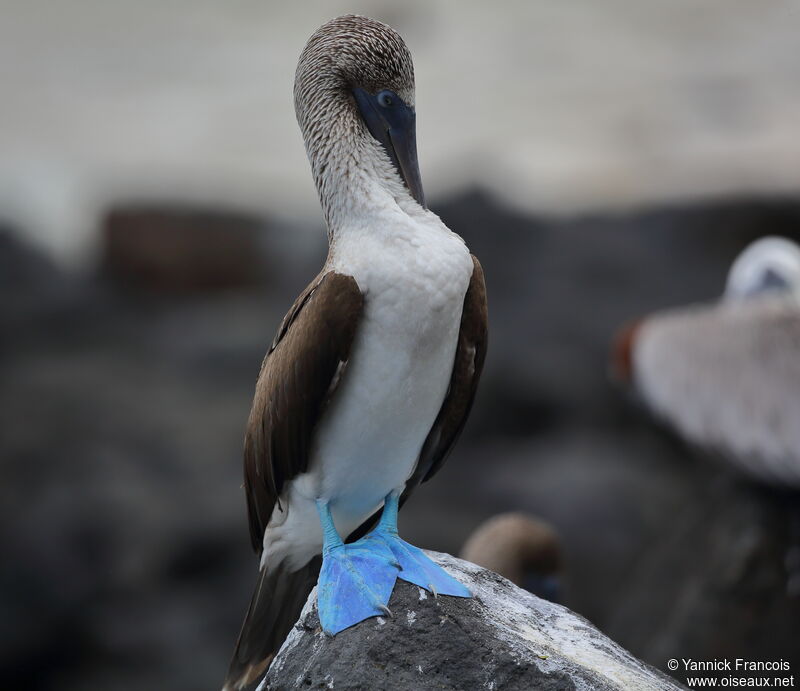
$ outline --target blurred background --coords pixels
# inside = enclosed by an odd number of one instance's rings
[[[491,344],[483,381],[467,431],[446,466],[404,509],[400,527],[414,544],[455,553],[478,523],[499,511],[520,510],[549,521],[562,537],[564,601],[638,656],[665,671],[668,657],[787,659],[800,670],[800,500],[789,489],[760,487],[705,458],[655,422],[608,379],[608,347],[621,324],[659,308],[717,299],[731,261],[748,242],[766,233],[800,238],[800,5],[794,0],[676,0],[660,3],[631,0],[506,2],[500,7],[472,1],[276,3],[251,1],[0,0],[0,675],[2,689],[215,689],[220,685],[255,579],[241,487],[241,442],[258,369],[281,316],[325,259],[325,232],[292,106],[293,70],[306,39],[321,23],[350,11],[387,21],[403,35],[416,60],[419,159],[430,207],[467,241],[484,265],[490,298]]]

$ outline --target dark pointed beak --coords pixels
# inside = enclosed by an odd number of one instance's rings
[[[359,87],[355,87],[353,93],[361,115],[371,134],[384,148],[412,196],[422,207],[426,208],[417,156],[415,125],[415,111],[394,94],[391,94],[392,103],[388,106],[381,105],[377,96]]]

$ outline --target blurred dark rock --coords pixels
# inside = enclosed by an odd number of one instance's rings
[[[103,226],[102,270],[105,275],[124,285],[150,291],[189,292],[251,287],[260,281],[264,273],[264,259],[259,236],[265,229],[264,220],[240,213],[185,207],[121,206],[109,211]]]
[[[0,328],[6,327],[29,315],[37,315],[41,309],[47,309],[54,305],[62,304],[62,297],[70,287],[68,278],[50,260],[21,241],[17,232],[9,227],[4,227],[0,223]]]
[[[677,655],[698,660],[733,657],[761,660],[786,659],[796,671],[800,633],[800,496],[750,485],[734,477],[722,476],[707,484],[699,501],[688,503],[671,524],[665,527],[662,538],[650,547],[626,582],[627,597],[619,602],[616,612],[609,619],[606,632],[623,640],[637,643],[638,652],[649,660],[665,660]],[[661,623],[656,630],[652,625],[653,620]]]
[[[5,354],[12,359],[29,348],[51,350],[64,347],[71,334],[86,323],[85,317],[90,314],[96,317],[105,310],[106,296],[99,294],[91,283],[79,279],[58,267],[46,257],[22,241],[18,232],[0,225],[0,358]]]
[[[399,580],[389,604],[394,616],[369,619],[330,638],[320,629],[314,590],[299,620],[271,666],[260,689],[286,690],[299,688],[322,689],[502,689],[506,691],[553,690],[588,688],[599,690],[630,689],[679,689],[672,679],[642,663],[583,619],[565,608],[540,599],[491,572],[444,554],[430,554],[471,590],[473,598],[433,597],[420,588]]]
[[[12,298],[18,299],[28,295],[52,296],[52,285],[54,277],[60,276],[52,262],[20,240],[18,232],[10,227],[5,227],[0,221],[0,296],[3,300],[3,317],[8,312]]]

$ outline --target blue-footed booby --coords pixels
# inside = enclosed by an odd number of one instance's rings
[[[739,255],[729,272],[724,294],[718,302],[668,310],[647,316],[622,332],[615,347],[615,368],[618,376],[631,384],[644,403],[688,442],[711,452],[749,476],[767,483],[800,487],[800,247],[785,238],[769,237],[755,241]]]
[[[298,616],[316,580],[322,628],[331,635],[367,617],[384,613],[397,577],[438,593],[469,597],[468,590],[397,534],[397,511],[413,490],[439,470],[461,431],[470,410],[485,358],[487,339],[487,305],[482,268],[463,241],[425,206],[416,153],[414,79],[411,54],[400,36],[387,25],[361,16],[343,16],[326,23],[312,35],[299,58],[294,87],[295,108],[328,230],[329,252],[322,270],[296,300],[279,327],[259,374],[244,443],[244,480],[252,543],[260,559],[257,585],[238,640],[224,689],[242,689],[263,673]]]

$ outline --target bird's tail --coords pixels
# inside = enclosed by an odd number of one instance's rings
[[[235,649],[222,691],[231,691],[245,689],[260,678],[269,665],[297,619],[318,577],[321,561],[321,557],[316,557],[298,571],[290,571],[283,563],[271,568],[267,564],[261,568],[256,585]]]

